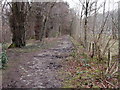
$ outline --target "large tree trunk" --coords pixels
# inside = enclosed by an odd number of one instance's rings
[[[14,45],[14,47],[20,47],[25,46],[25,30],[24,26],[14,26],[15,28],[13,30],[12,45]]]
[[[23,7],[25,4],[26,3],[22,3],[14,2],[16,3],[12,3],[12,9],[11,7],[12,12],[11,10],[12,14],[11,14],[9,19],[11,31],[13,35],[12,39],[12,43],[9,47],[9,48],[18,47],[22,47],[26,45],[25,40],[25,27],[24,23],[25,25],[26,14],[23,12],[25,12]]]
[[[18,22],[18,25],[14,23],[14,21],[10,22],[12,23],[13,22],[13,25],[12,26],[10,25],[11,30],[13,35],[12,39],[12,43],[9,48],[16,47],[21,47],[26,45],[25,40],[25,29],[24,24],[20,25]],[[16,23],[17,23],[17,22],[16,21]]]

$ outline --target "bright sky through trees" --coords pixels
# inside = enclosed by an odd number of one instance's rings
[[[110,10],[110,11],[118,8],[118,3],[116,2],[120,1],[120,0],[101,0],[97,0],[98,2],[98,7],[105,1],[106,1],[106,11]],[[80,7],[78,6],[82,6],[78,4],[80,4],[79,0],[63,0],[66,1],[70,4],[71,9],[72,8],[78,9]],[[102,12],[102,8],[101,10],[98,12]],[[81,0],[81,2],[84,1],[86,0]],[[95,1],[96,0],[91,0],[91,1]],[[110,8],[109,9],[109,7],[110,7]]]

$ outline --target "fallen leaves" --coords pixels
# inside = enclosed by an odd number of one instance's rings
[[[83,63],[83,59],[80,61],[81,60],[76,60],[73,58],[74,59],[67,60],[67,61],[63,63],[64,69],[63,67],[63,71],[66,71],[63,73],[67,73],[65,72],[69,73],[68,77],[70,78],[68,79],[64,79],[65,82],[63,84],[65,85],[62,87],[68,87],[70,86],[72,88],[118,88],[117,81],[117,79],[115,78],[109,78],[111,79],[106,78],[103,72],[104,72],[106,67],[105,68],[104,64],[99,63],[97,64],[93,62],[92,61],[88,63],[84,62]],[[82,56],[80,57],[84,58]],[[116,84],[113,84],[114,83]]]

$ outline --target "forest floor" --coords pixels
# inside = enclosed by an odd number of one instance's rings
[[[60,77],[59,71],[62,67],[62,61],[68,57],[69,57],[70,54],[73,48],[72,42],[70,40],[69,36],[62,36],[58,38],[53,38],[45,39],[45,40],[44,44],[40,44],[39,42],[35,42],[33,41],[29,42],[26,47],[19,49],[20,48],[11,49],[7,50],[7,54],[9,59],[9,61],[6,68],[3,71],[3,83],[3,88],[57,88],[62,87],[62,84],[63,78]]]
[[[105,74],[107,65],[106,64],[106,59],[101,62],[95,57],[96,58],[90,58],[88,52],[85,52],[83,46],[79,43],[69,36],[60,36],[62,37],[54,38],[46,38],[41,44],[39,41],[31,40],[27,41],[27,46],[26,46],[22,48],[14,48],[7,50],[7,55],[9,59],[7,64],[2,74],[2,83],[4,88],[118,88],[119,84],[117,79],[118,75],[116,72],[115,75],[111,76],[111,74]]]

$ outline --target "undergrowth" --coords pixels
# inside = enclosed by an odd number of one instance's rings
[[[6,64],[7,64],[8,60],[7,54],[6,53],[5,44],[3,44],[5,43],[1,44],[1,48],[0,49],[1,49],[0,56],[0,69],[4,69]]]
[[[71,58],[67,60],[63,63],[64,65],[64,67],[62,71],[65,71],[61,73],[66,73],[66,74],[63,84],[63,88],[118,88],[118,85],[117,74],[113,77],[112,77],[109,75],[105,75],[105,71],[107,67],[106,62],[106,58],[100,62],[97,58],[97,57],[92,58],[86,53],[88,52],[84,52],[84,49],[79,43],[75,42],[72,38],[73,45],[74,43],[75,48],[71,54],[72,58]]]

